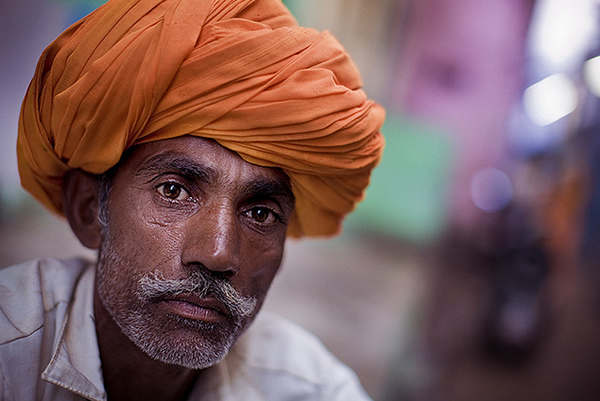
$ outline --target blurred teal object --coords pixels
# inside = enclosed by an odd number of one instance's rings
[[[55,2],[63,5],[68,13],[68,25],[76,22],[93,11],[100,6],[104,4],[108,0],[54,0]]]
[[[365,200],[359,204],[355,212],[348,217],[345,228],[354,231],[366,231],[397,239],[423,244],[435,240],[445,227],[447,203],[447,195],[451,168],[453,161],[453,151],[447,135],[432,127],[412,121],[402,119],[389,113],[382,130],[386,143],[384,154],[379,166],[373,171],[371,183],[367,190]]]
[[[282,0],[283,3],[288,9],[291,13],[296,19],[300,25],[306,25],[309,20],[307,13],[311,11],[311,4],[306,5],[306,0]]]
[[[282,0],[282,1],[284,4],[293,15],[295,11],[299,6],[298,1],[292,0]]]

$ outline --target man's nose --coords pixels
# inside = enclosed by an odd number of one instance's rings
[[[226,207],[207,207],[206,209],[189,219],[186,223],[184,243],[184,248],[182,254],[182,263],[189,266],[202,265],[211,271],[230,276],[235,275],[240,269],[241,231],[236,211]]]

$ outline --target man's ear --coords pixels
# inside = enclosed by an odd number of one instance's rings
[[[91,249],[98,249],[102,242],[102,228],[98,218],[99,200],[99,193],[100,189],[97,177],[89,173],[76,169],[67,172],[64,178],[62,194],[63,202],[63,209],[67,219],[73,231],[83,245]]]

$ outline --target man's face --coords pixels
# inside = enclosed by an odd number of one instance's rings
[[[256,166],[243,161],[238,155],[207,139],[188,136],[136,146],[120,164],[113,179],[108,199],[105,233],[100,255],[97,284],[100,297],[105,307],[129,339],[150,356],[163,362],[198,369],[213,365],[226,355],[230,347],[251,321],[262,304],[282,259],[288,219],[293,211],[294,201],[287,176],[281,170]]]

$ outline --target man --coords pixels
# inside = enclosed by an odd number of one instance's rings
[[[280,264],[286,237],[336,235],[343,219],[361,199],[371,171],[379,161],[384,143],[378,131],[383,121],[383,110],[363,95],[359,75],[344,50],[330,35],[299,27],[278,0],[112,0],[62,33],[43,53],[21,108],[18,145],[19,167],[23,186],[48,208],[64,216],[83,245],[100,251],[97,263],[43,259],[3,269],[0,273],[0,399],[6,400],[187,400],[277,400],[292,399],[355,400],[368,399],[353,373],[333,357],[314,338],[292,324],[272,315],[257,315]]]

